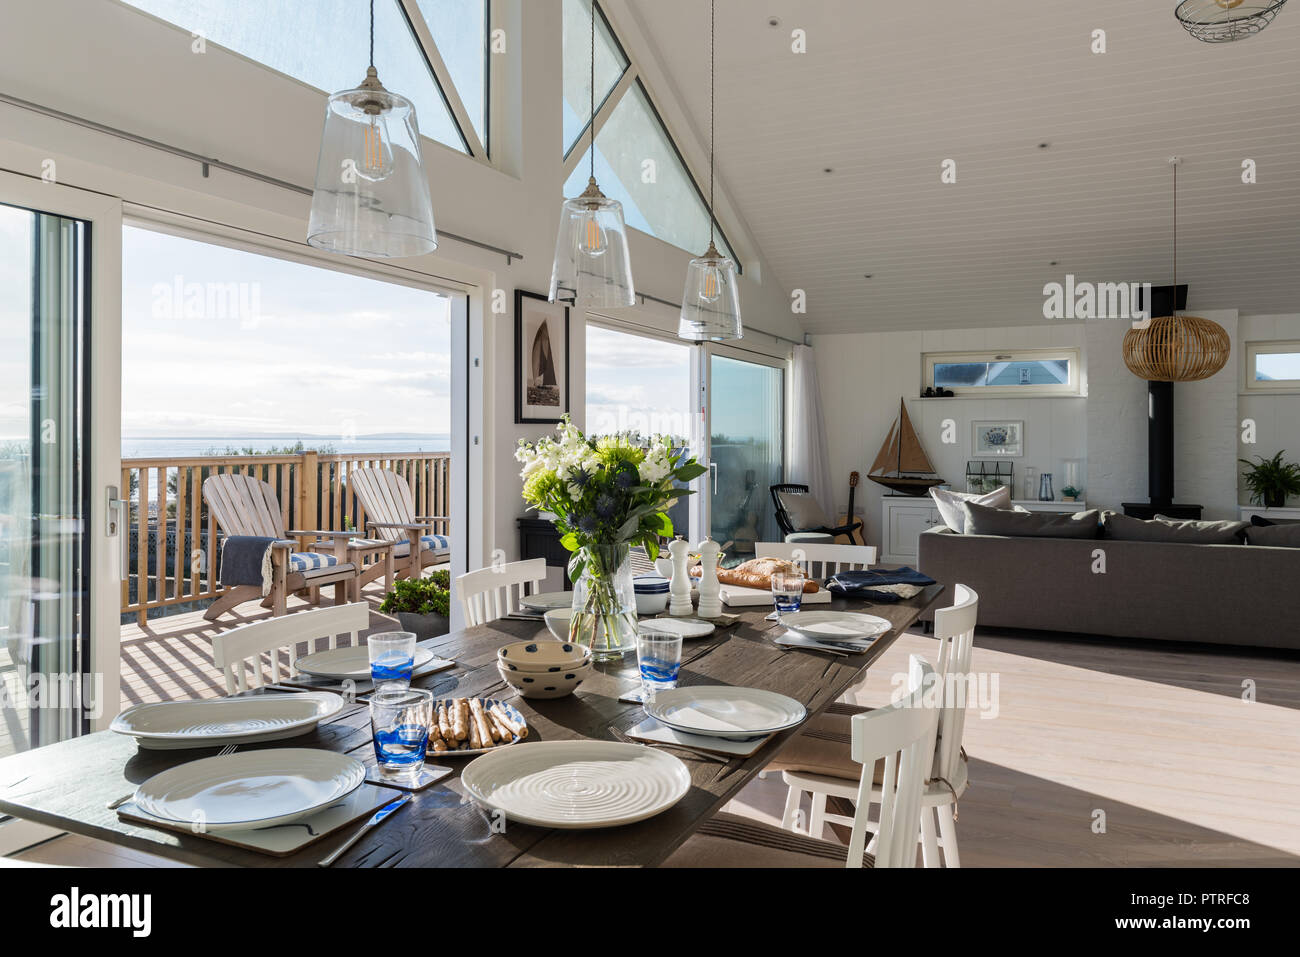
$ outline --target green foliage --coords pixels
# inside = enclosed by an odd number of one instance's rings
[[[426,578],[398,580],[380,605],[380,611],[386,614],[404,613],[449,615],[450,597],[450,574],[446,569],[435,571]]]
[[[1073,486],[1067,485],[1061,491],[1063,496],[1069,498],[1077,498],[1082,493],[1079,489]]]
[[[707,472],[672,436],[656,436],[646,439],[632,432],[591,438],[584,435],[566,419],[556,429],[556,437],[544,437],[534,444],[521,440],[515,457],[522,463],[523,499],[535,508],[555,513],[563,547],[574,553],[589,545],[642,544],[652,560],[659,554],[659,539],[673,536],[673,524],[666,512],[678,498],[693,493],[682,486]],[[582,570],[570,568],[571,577]]]
[[[1269,459],[1257,455],[1258,463],[1253,463],[1246,459],[1239,459],[1240,463],[1246,467],[1243,472],[1244,481],[1251,494],[1251,502],[1263,505],[1271,498],[1279,498],[1283,501],[1289,497],[1300,495],[1300,464],[1282,461],[1282,457],[1285,450],[1281,450]]]

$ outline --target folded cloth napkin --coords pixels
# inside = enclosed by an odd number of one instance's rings
[[[232,536],[225,538],[221,553],[220,580],[224,586],[252,585],[261,586],[263,597],[270,593],[272,582],[272,546],[278,540],[271,537]]]
[[[866,569],[841,572],[827,579],[826,588],[834,594],[843,597],[856,598],[889,603],[913,597],[926,586],[935,584],[935,580],[907,566],[895,569],[870,570]]]

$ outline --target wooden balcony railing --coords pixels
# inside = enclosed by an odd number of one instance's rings
[[[367,467],[391,469],[406,479],[414,494],[416,515],[440,516],[432,530],[448,535],[450,454],[446,452],[387,453],[363,455],[307,453],[301,454],[122,459],[122,484],[129,503],[129,519],[125,533],[121,605],[122,614],[135,614],[143,627],[149,610],[218,597],[224,591],[217,582],[220,531],[202,499],[202,483],[208,476],[221,473],[242,473],[267,481],[277,492],[284,529],[365,530],[365,512],[353,495],[347,477],[351,470]]]

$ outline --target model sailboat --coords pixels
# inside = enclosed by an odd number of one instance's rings
[[[930,462],[910,421],[904,402],[900,398],[900,412],[868,473],[868,478],[897,492],[917,496],[925,494],[929,488],[943,483]]]

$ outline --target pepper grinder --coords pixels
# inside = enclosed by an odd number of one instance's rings
[[[669,615],[674,616],[690,616],[693,612],[691,597],[691,585],[688,568],[688,554],[691,546],[684,539],[678,538],[668,545],[668,551],[671,557],[672,569],[671,574]]]
[[[717,575],[717,567],[721,550],[720,545],[708,537],[697,546],[701,559],[702,573],[699,586],[698,616],[707,619],[720,617],[722,613],[720,594],[720,585]]]

